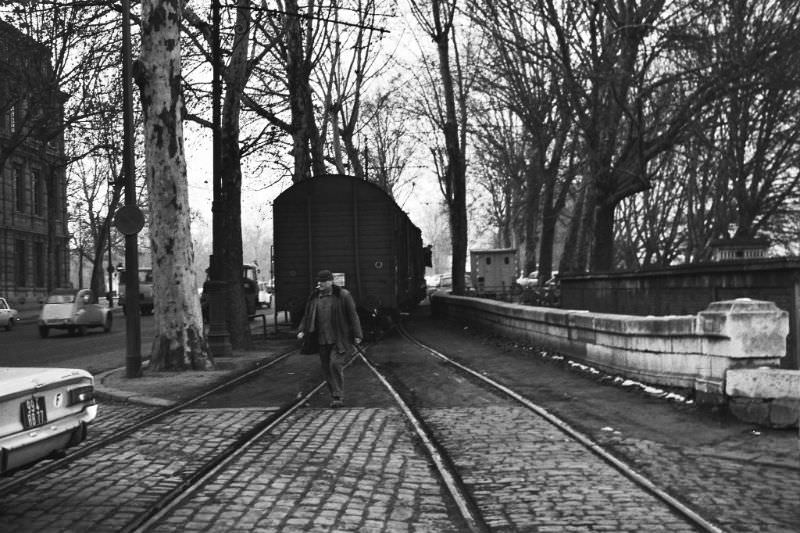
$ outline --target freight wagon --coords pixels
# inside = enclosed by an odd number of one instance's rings
[[[399,313],[414,308],[426,295],[424,275],[425,266],[430,264],[430,250],[423,247],[420,231],[389,195],[375,184],[344,175],[326,175],[296,183],[278,196],[273,204],[274,230],[273,234],[275,286],[274,302],[275,312],[288,311],[294,324],[299,323],[307,298],[316,284],[316,273],[322,269],[332,270],[336,284],[343,286],[352,293],[361,314],[384,321],[387,317],[395,321]]]

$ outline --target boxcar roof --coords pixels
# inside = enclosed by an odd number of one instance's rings
[[[393,198],[383,189],[374,183],[351,176],[338,174],[327,174],[319,177],[303,180],[295,183],[275,198],[274,203],[279,204],[285,202],[295,202],[300,197],[304,196],[309,193],[311,189],[317,186],[321,180],[337,180],[341,182],[343,190],[346,187],[356,187],[367,190],[371,189],[373,194],[377,194],[385,199],[387,203],[392,205],[395,209],[407,218],[408,216],[397,204]],[[327,181],[328,184],[332,182]]]

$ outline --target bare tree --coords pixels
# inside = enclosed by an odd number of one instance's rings
[[[360,150],[356,143],[356,135],[359,129],[362,107],[362,97],[368,84],[375,76],[377,53],[383,29],[376,27],[378,3],[373,0],[355,0],[351,9],[348,4],[342,4],[332,13],[333,17],[327,54],[323,56],[317,76],[325,111],[322,118],[321,138],[326,139],[330,128],[330,141],[326,143],[331,147],[332,160],[340,174],[351,173],[360,179],[365,179]],[[346,6],[345,12],[354,16],[353,22],[343,23],[342,11]]]
[[[475,112],[476,117],[472,135],[475,140],[476,181],[489,195],[486,222],[494,226],[497,234],[496,243],[498,247],[510,247],[525,241],[524,224],[519,223],[527,216],[536,221],[539,202],[534,202],[530,205],[525,205],[519,200],[524,196],[526,177],[529,171],[529,163],[527,157],[530,152],[522,127],[511,113],[495,106],[480,103],[481,110]],[[533,262],[535,270],[535,255],[530,258],[527,252],[525,256],[526,266]],[[526,207],[536,209],[532,214]]]
[[[443,137],[444,153],[434,154],[434,162],[439,170],[438,174],[442,191],[448,208],[451,236],[453,293],[462,295],[466,289],[464,280],[467,249],[466,176],[467,120],[467,100],[470,89],[470,81],[465,70],[453,23],[457,12],[457,0],[431,0],[421,1],[411,0],[412,12],[423,30],[436,44],[438,74],[427,116]]]
[[[715,41],[709,38],[709,30],[719,19],[719,10],[726,2],[699,3],[691,2],[668,3],[658,0],[624,3],[605,1],[576,5],[545,0],[543,15],[556,36],[553,50],[558,58],[558,66],[580,129],[584,151],[582,211],[573,218],[575,241],[569,246],[578,253],[563,268],[571,270],[608,270],[614,266],[614,213],[619,202],[648,188],[654,178],[650,165],[659,155],[672,149],[686,138],[687,129],[735,86],[751,84],[752,76],[781,64],[787,65],[786,56],[794,54],[798,46],[788,41],[783,31],[772,31],[778,15],[762,27],[762,38],[737,51],[736,61],[729,61],[709,51]],[[768,2],[768,9],[795,24],[798,7]]]
[[[134,68],[135,78],[140,90],[144,120],[146,176],[149,193],[151,219],[150,228],[153,262],[154,290],[160,297],[154,301],[155,333],[151,355],[151,364],[154,369],[207,369],[213,366],[204,334],[197,283],[194,273],[194,255],[192,245],[182,121],[183,107],[181,84],[181,40],[180,36],[181,4],[162,0],[145,0],[142,4],[142,49]]]
[[[364,169],[365,179],[377,184],[394,198],[396,186],[401,183],[404,173],[416,150],[416,143],[411,135],[410,126],[414,120],[402,102],[403,96],[396,86],[397,81],[393,80],[390,88],[365,101],[362,116],[364,124],[363,132],[365,145],[363,151],[367,168]]]
[[[552,51],[548,46],[547,25],[536,4],[517,3],[507,0],[488,0],[484,2],[470,1],[468,12],[475,24],[479,26],[486,39],[477,89],[498,101],[498,105],[512,111],[520,120],[528,142],[527,155],[528,165],[521,188],[524,200],[520,209],[520,221],[524,230],[525,271],[529,272],[538,268],[542,280],[550,279],[556,222],[564,206],[574,178],[568,150],[576,145],[569,139],[574,135],[572,113]]]
[[[621,222],[614,227],[617,234],[614,241],[618,244],[616,264],[623,268],[633,269],[648,266],[668,266],[679,260],[686,247],[686,206],[687,200],[686,189],[685,168],[682,164],[682,158],[673,153],[666,153],[657,159],[656,173],[660,176],[648,190],[622,201],[619,208]]]
[[[798,48],[786,40],[797,28],[796,8],[785,9],[775,4],[734,1],[719,4],[711,11],[697,13],[706,31],[704,39],[695,41],[691,62],[712,65],[717,77],[724,78],[729,65],[738,63],[754,50],[775,49],[775,57],[768,55],[762,68],[740,71],[736,81],[688,123],[681,140],[672,151],[657,156],[651,161],[654,191],[624,202],[622,225],[627,229],[617,236],[621,246],[629,248],[620,265],[669,264],[681,254],[688,263],[709,258],[711,241],[724,237],[752,238],[762,234],[779,238],[798,191],[797,151],[800,132],[795,125],[800,103],[796,93],[798,78],[791,58]],[[669,99],[684,88],[678,86],[662,96]],[[689,55],[685,49],[675,55]]]

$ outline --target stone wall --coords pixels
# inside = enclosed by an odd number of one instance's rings
[[[781,359],[781,368],[800,370],[800,297],[800,258],[790,257],[673,266],[668,268],[626,272],[600,273],[560,276],[560,307],[566,309],[585,309],[593,312],[641,315],[678,315],[695,314],[704,310],[713,302],[745,298],[775,302],[778,307],[789,312],[789,332],[786,349],[788,356]]]
[[[699,401],[730,404],[732,412],[742,419],[777,426],[796,425],[800,404],[800,386],[792,387],[793,372],[797,372],[800,384],[800,372],[779,369],[781,358],[786,355],[786,339],[789,329],[788,313],[777,308],[774,303],[744,298],[713,303],[696,315],[666,316],[659,317],[611,314],[527,306],[437,293],[431,299],[434,312],[529,344],[556,351],[607,372],[655,385],[692,389]],[[737,372],[765,368],[772,370],[751,379],[749,388],[742,385],[743,379]],[[771,386],[773,380],[788,380],[789,385]],[[731,382],[740,384],[730,389]],[[756,380],[759,387],[752,388]]]

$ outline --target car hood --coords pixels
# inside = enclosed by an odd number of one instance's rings
[[[63,319],[70,318],[73,313],[73,303],[61,303],[59,304],[47,304],[43,306],[41,313],[41,319],[54,319],[58,318]]]
[[[87,371],[78,369],[56,368],[28,367],[0,367],[0,382],[2,385],[2,390],[0,394],[4,395],[14,394],[18,392],[28,391],[34,388],[41,387],[54,382],[72,379],[85,378],[93,379],[92,375]]]

